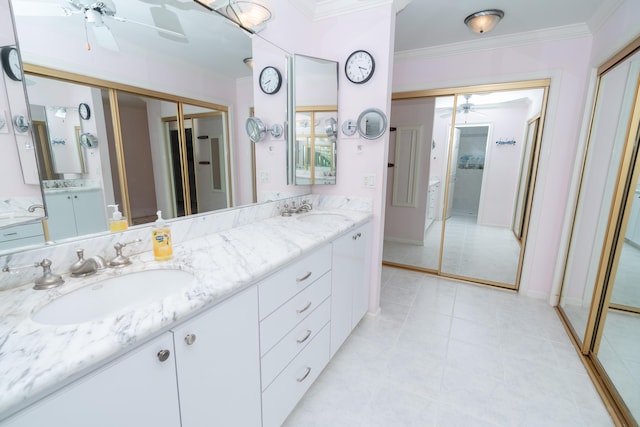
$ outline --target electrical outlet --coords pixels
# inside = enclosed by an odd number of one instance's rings
[[[266,171],[261,171],[259,177],[260,175],[260,183],[264,184],[269,183],[269,173]]]
[[[363,188],[367,188],[374,189],[375,187],[376,174],[365,174],[364,176],[363,174],[363,179],[362,184]]]

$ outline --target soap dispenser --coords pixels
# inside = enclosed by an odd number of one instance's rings
[[[160,261],[170,260],[173,256],[171,236],[170,228],[162,217],[161,211],[157,210],[157,219],[154,224],[152,230],[152,240],[154,256],[155,260]]]
[[[111,232],[118,232],[123,231],[128,229],[128,223],[126,218],[122,216],[122,213],[118,209],[118,203],[113,205],[108,205],[106,206],[114,208],[110,222],[109,226]]]

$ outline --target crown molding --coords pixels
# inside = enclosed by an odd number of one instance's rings
[[[397,61],[407,60],[419,58],[429,58],[463,54],[482,51],[515,47],[534,43],[563,40],[585,37],[592,35],[587,24],[579,24],[569,25],[513,34],[453,43],[430,47],[396,52],[394,58]]]
[[[292,4],[312,21],[316,21],[330,18],[342,15],[361,11],[384,5],[393,4],[396,9],[396,13],[405,8],[412,0],[366,0],[368,1],[357,0],[292,0]]]
[[[587,24],[592,33],[595,34],[604,24],[607,20],[624,2],[624,0],[603,0],[596,11],[593,15],[588,21]]]

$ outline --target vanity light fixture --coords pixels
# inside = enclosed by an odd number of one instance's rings
[[[64,120],[66,117],[67,113],[67,109],[63,107],[60,107],[56,109],[55,116]]]
[[[484,34],[494,29],[498,23],[504,16],[504,11],[497,9],[490,9],[482,11],[476,12],[466,17],[464,22],[471,31],[478,34]]]
[[[270,10],[259,0],[193,0],[197,3],[219,14],[236,23],[236,24],[252,33],[257,33],[264,29],[265,25],[273,16]]]
[[[243,59],[243,63],[248,67],[253,70],[253,66],[254,62],[252,57],[248,57]]]

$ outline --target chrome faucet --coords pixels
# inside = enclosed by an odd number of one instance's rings
[[[304,213],[309,212],[312,208],[312,202],[305,200],[303,200],[300,206],[296,206],[296,202],[292,200],[291,206],[285,204],[282,206],[281,213],[282,216],[290,216],[294,213]]]
[[[71,265],[70,270],[72,277],[83,277],[88,276],[94,274],[98,271],[104,269],[106,266],[105,261],[102,257],[97,255],[85,260],[84,257],[84,250],[79,248],[76,252],[78,259],[75,263]]]
[[[10,273],[14,271],[26,268],[39,267],[43,267],[43,275],[35,280],[34,290],[41,290],[54,288],[63,284],[65,282],[60,275],[52,273],[51,268],[52,262],[46,258],[41,261],[42,262],[13,267],[6,265],[2,268],[2,271]]]
[[[139,238],[133,241],[124,243],[118,242],[114,243],[114,248],[116,252],[116,256],[108,262],[109,267],[118,268],[131,264],[131,260],[126,256],[122,255],[122,249],[128,245],[138,243],[142,241]]]

